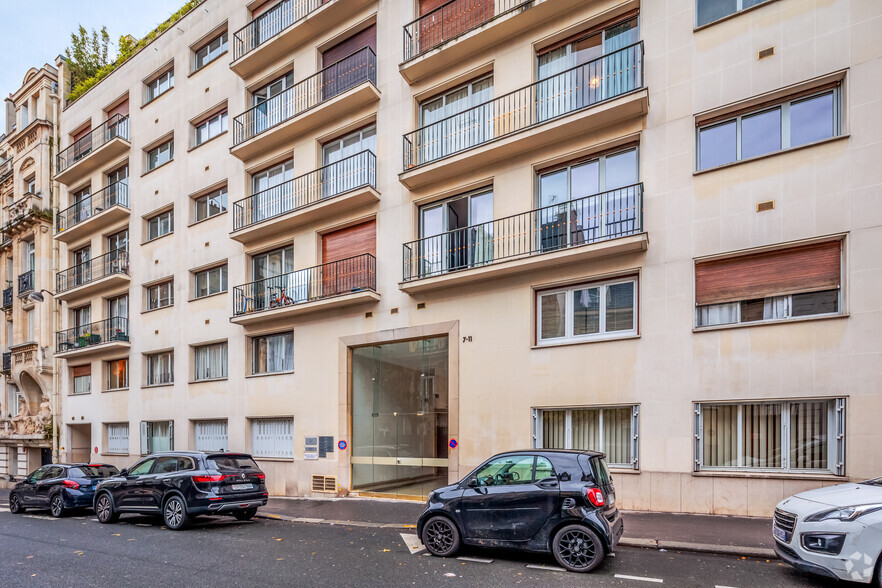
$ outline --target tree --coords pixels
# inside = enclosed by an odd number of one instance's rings
[[[77,32],[71,33],[71,46],[65,49],[65,57],[71,76],[71,88],[75,87],[85,80],[95,75],[108,64],[108,55],[109,35],[105,27],[101,28],[100,33],[92,28],[91,36],[83,26],[79,25]]]

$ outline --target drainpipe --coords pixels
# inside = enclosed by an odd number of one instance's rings
[[[58,110],[59,100],[58,93],[51,94],[53,112],[52,133],[50,138],[49,161],[50,170],[49,201],[53,221],[58,218],[59,210],[57,198],[57,183],[55,179],[55,154],[58,144]],[[51,402],[52,410],[52,458],[54,463],[60,462],[59,447],[60,400],[59,379],[59,361],[56,357],[53,348],[53,369]],[[53,332],[50,338],[50,346],[54,336],[60,329],[60,317],[59,304],[53,295]],[[59,251],[58,241],[53,238],[52,269],[52,276],[56,276],[58,271]],[[63,92],[61,85],[64,81],[58,80],[58,92]],[[54,235],[54,227],[50,225],[50,233]]]

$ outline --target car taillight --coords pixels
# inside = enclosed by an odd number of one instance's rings
[[[198,475],[192,477],[193,482],[198,483],[204,483],[221,482],[228,476],[222,475]]]
[[[62,481],[62,485],[68,488],[74,489],[78,489],[81,485],[76,482],[72,480],[66,479]]]
[[[255,474],[254,474],[258,479],[262,481],[265,480],[266,476],[264,473],[257,473]]]
[[[605,503],[605,499],[602,491],[598,488],[594,488],[586,487],[585,492],[586,497],[589,502],[596,507],[602,507]]]

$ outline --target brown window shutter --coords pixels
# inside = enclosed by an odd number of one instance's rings
[[[695,265],[696,305],[715,304],[798,293],[834,289],[841,285],[841,241],[837,240],[766,252],[701,262]]]
[[[79,377],[84,376],[91,375],[91,365],[85,365],[83,366],[77,366],[72,368],[73,373],[73,377]]]
[[[87,126],[72,136],[71,142],[75,142],[89,134],[91,131],[91,126]]]
[[[118,114],[124,117],[129,115],[129,107],[128,98],[118,105],[113,108],[107,112],[107,119],[109,120]]]
[[[376,54],[376,24],[373,24],[323,52],[322,57],[323,67],[327,67],[369,45]]]
[[[376,255],[376,221],[370,221],[325,234],[322,239],[322,263],[327,263],[367,253]]]

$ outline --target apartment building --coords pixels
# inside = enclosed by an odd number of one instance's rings
[[[63,323],[57,337],[66,452],[127,466],[149,452],[168,448],[233,449],[254,453],[276,495],[349,494],[418,498],[448,481],[458,480],[494,452],[536,446],[606,451],[623,508],[768,516],[777,500],[796,491],[880,474],[882,438],[873,423],[882,408],[879,286],[882,207],[878,204],[882,49],[875,40],[882,12],[874,3],[845,0],[450,0],[307,0],[259,1],[206,0],[63,111],[56,177],[63,197],[54,232],[61,249],[57,288]]]
[[[5,100],[5,132],[0,138],[0,259],[0,279],[3,283],[2,304],[4,327],[0,333],[2,344],[2,380],[3,392],[0,396],[0,479],[24,475],[52,460],[53,439],[57,437],[53,417],[58,407],[54,384],[54,334],[55,306],[45,292],[52,289],[54,281],[52,215],[56,197],[51,181],[51,167],[55,147],[60,109],[56,67],[46,64],[40,68],[32,68],[25,74],[21,86]]]

